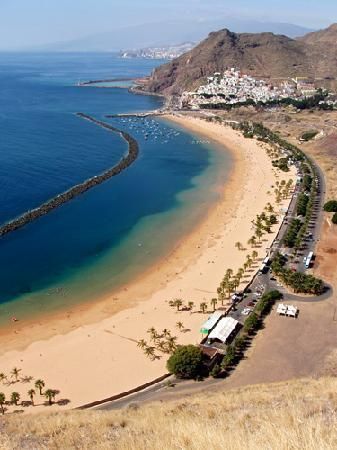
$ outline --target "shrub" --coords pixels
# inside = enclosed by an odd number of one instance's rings
[[[308,131],[302,134],[301,139],[307,141],[309,141],[313,139],[318,133],[318,131],[312,130],[310,131]]]
[[[257,329],[257,328],[259,324],[259,320],[257,314],[254,312],[252,312],[246,320],[244,324],[244,331],[250,333]]]
[[[169,372],[175,375],[179,378],[191,379],[196,377],[201,374],[203,366],[202,361],[202,353],[200,348],[193,345],[187,345],[185,346],[178,346],[174,352],[170,357],[167,362],[167,368]]]
[[[233,346],[229,345],[226,350],[226,353],[223,359],[222,363],[222,367],[225,369],[229,367],[234,363],[235,359],[235,349]]]
[[[216,364],[211,371],[210,374],[213,378],[218,378],[221,372],[221,367],[217,364]]]
[[[284,238],[284,243],[287,247],[292,248],[294,247],[296,242],[297,236],[302,226],[302,222],[298,219],[293,219],[290,224],[290,225]]]
[[[313,181],[311,176],[307,174],[306,174],[303,179],[303,185],[306,191],[310,191],[312,186],[312,181]]]
[[[270,292],[263,295],[260,300],[257,304],[255,308],[255,312],[259,313],[261,316],[267,314],[271,309],[271,308],[275,302],[283,298],[283,294],[277,290],[275,290]]]
[[[324,207],[324,211],[329,212],[337,212],[337,200],[331,200],[326,203],[325,203]]]
[[[333,224],[337,224],[337,212],[335,213],[334,214],[332,218],[332,222]]]
[[[297,209],[297,214],[303,216],[305,216],[307,212],[307,209],[309,201],[309,197],[305,194],[301,194],[298,196]]]

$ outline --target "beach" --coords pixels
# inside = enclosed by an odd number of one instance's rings
[[[21,369],[20,376],[29,376],[45,380],[46,387],[61,391],[56,400],[70,400],[65,406],[55,405],[51,408],[72,408],[117,394],[148,382],[164,374],[167,354],[152,362],[136,344],[141,339],[150,340],[147,330],[152,327],[159,331],[167,329],[178,338],[178,344],[190,343],[195,344],[201,341],[200,326],[208,316],[198,312],[200,302],[208,302],[211,311],[210,300],[217,296],[217,288],[227,268],[237,270],[245,262],[247,254],[253,251],[246,243],[253,233],[252,221],[261,213],[269,201],[278,211],[288,206],[290,198],[276,206],[273,192],[276,181],[295,179],[295,172],[281,173],[275,170],[262,144],[252,139],[244,139],[242,135],[228,127],[185,116],[168,116],[167,119],[195,134],[223,146],[223,151],[231,152],[233,160],[233,169],[225,186],[218,186],[222,196],[213,209],[205,211],[205,219],[187,236],[180,241],[165,259],[118,292],[114,292],[105,298],[96,300],[90,305],[82,305],[40,320],[12,323],[7,329],[1,330],[2,341],[0,371],[8,375],[14,366]],[[22,400],[28,400],[27,393],[32,383],[16,383],[0,386],[0,390],[8,395],[14,390],[20,393]],[[195,303],[195,312],[179,311],[169,305],[169,301],[180,297],[186,305],[189,300]],[[259,258],[263,259],[278,230],[274,225],[273,232],[263,237],[262,245],[258,248]],[[25,409],[30,412],[45,411],[46,406]],[[246,250],[238,250],[234,244],[240,241]],[[184,331],[178,331],[177,322],[183,322]],[[36,404],[42,404],[45,400],[37,395]]]

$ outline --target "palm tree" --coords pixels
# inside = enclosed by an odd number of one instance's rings
[[[227,269],[225,276],[225,278],[229,280],[233,275],[233,270],[231,269]]]
[[[4,414],[5,413],[4,406],[6,399],[5,394],[1,392],[0,393],[0,406],[2,414]]]
[[[12,392],[11,397],[11,402],[17,406],[18,402],[20,399],[20,394],[17,392]]]
[[[142,349],[143,349],[147,346],[147,342],[143,339],[141,339],[137,342],[137,346]]]
[[[176,349],[177,345],[176,346],[177,337],[173,336],[172,336],[167,339],[167,344],[169,352],[171,353]]]
[[[212,298],[211,303],[213,307],[214,312],[215,311],[217,303],[217,299],[216,298]]]
[[[7,377],[4,373],[0,373],[0,382],[4,382],[7,378]]]
[[[42,395],[42,390],[45,385],[45,382],[43,380],[39,379],[35,382],[35,387],[39,390],[39,394]]]
[[[261,237],[263,236],[263,232],[262,232],[261,228],[257,228],[255,232],[257,239],[258,237],[259,242],[261,242]]]
[[[241,280],[241,279],[244,274],[245,270],[243,268],[239,268],[236,276],[238,278]]]
[[[252,264],[253,266],[253,261],[251,257],[250,256],[249,254],[247,257],[246,263],[247,262],[248,267],[251,268]]]
[[[252,259],[255,261],[256,260],[258,256],[258,252],[254,250],[252,253]]]
[[[194,306],[194,302],[193,301],[189,301],[188,303],[188,307],[190,310],[191,311],[192,311]]]
[[[177,311],[180,311],[180,307],[184,304],[183,303],[181,299],[175,299],[174,301],[176,308],[177,306]]]
[[[257,237],[253,236],[248,240],[247,244],[248,242],[248,246],[249,245],[253,247],[255,247],[257,243],[256,238]]]
[[[242,244],[240,242],[236,242],[235,245],[235,246],[238,250],[242,250]]]
[[[221,286],[217,288],[218,298],[222,305],[222,307],[225,299],[224,295],[224,291]]]
[[[201,313],[205,313],[207,310],[207,303],[203,302],[201,303],[200,304],[200,310],[203,312]]]
[[[16,383],[18,380],[19,373],[21,372],[21,369],[19,369],[15,367],[14,367],[11,372],[12,379],[13,378],[15,378]]]
[[[182,322],[180,321],[176,323],[176,326],[178,330],[182,331],[184,328],[184,326]]]
[[[55,396],[55,392],[51,389],[47,389],[44,394],[44,395],[48,400],[49,405],[52,405],[52,401]]]
[[[149,333],[152,341],[155,341],[159,337],[157,332],[155,328],[154,327],[150,327],[152,328],[148,329],[147,333]]]
[[[33,406],[34,406],[34,395],[36,395],[36,393],[34,389],[30,389],[28,392],[28,395],[30,399]]]
[[[160,341],[158,342],[156,347],[158,351],[160,351],[164,353],[169,353],[167,346],[167,343],[164,341]]]
[[[155,347],[154,347],[149,346],[144,349],[144,352],[146,356],[152,358],[150,359],[154,359],[155,355]]]
[[[169,330],[165,328],[164,330],[163,328],[162,334],[164,338],[172,336],[171,335],[171,334],[170,330]]]

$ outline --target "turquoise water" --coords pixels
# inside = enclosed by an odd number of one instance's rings
[[[216,145],[201,145],[188,133],[162,120],[142,119],[106,119],[106,114],[146,111],[159,107],[162,101],[155,97],[132,95],[125,89],[101,89],[93,87],[76,87],[78,80],[144,76],[152,71],[155,61],[121,60],[106,54],[35,55],[1,54],[0,59],[0,222],[3,223],[70,187],[114,165],[125,152],[126,144],[116,135],[76,117],[73,113],[81,111],[125,129],[140,142],[140,158],[124,172],[36,221],[0,240],[0,321],[6,322],[11,315],[22,317],[56,310],[100,296],[131,280],[168,253],[179,239],[191,230],[197,221],[204,217],[212,203],[217,200],[219,183],[225,183],[231,164],[229,155],[216,149]]]

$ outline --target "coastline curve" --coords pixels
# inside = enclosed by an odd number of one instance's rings
[[[128,143],[128,151],[126,155],[122,157],[118,163],[101,174],[88,178],[83,182],[74,186],[37,207],[24,213],[18,217],[0,226],[0,238],[34,221],[75,198],[92,188],[119,174],[133,164],[138,157],[139,153],[139,146],[136,139],[126,132],[114,127],[113,126],[84,113],[78,112],[75,115],[85,120],[87,120],[101,127],[118,134]]]

